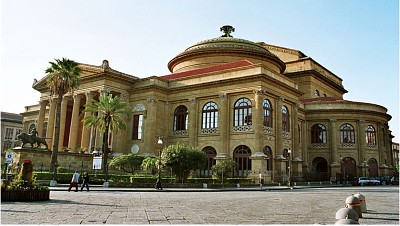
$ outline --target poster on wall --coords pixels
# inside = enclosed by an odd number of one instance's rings
[[[102,161],[102,157],[93,157],[93,169],[96,170],[101,169]]]

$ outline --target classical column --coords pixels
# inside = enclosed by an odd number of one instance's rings
[[[379,158],[378,162],[379,166],[384,166],[385,162],[385,157],[386,145],[389,145],[389,141],[388,143],[385,143],[385,131],[386,129],[384,123],[378,123],[377,133],[378,139],[378,152]]]
[[[88,128],[84,126],[82,130],[81,147],[81,148],[85,148],[88,150],[85,152],[89,153],[90,151],[90,145],[89,147],[90,139],[90,134],[91,128]],[[93,93],[89,92],[87,92],[86,95],[86,105],[91,104],[93,100]],[[88,117],[93,114],[90,112],[85,112],[84,114],[84,118]]]
[[[52,98],[51,100],[50,98],[50,107],[48,117],[48,123],[46,135],[49,138],[51,138],[50,143],[49,141],[48,146],[52,148],[53,147],[54,137],[54,127],[56,110],[57,100],[56,98]]]
[[[62,150],[64,138],[65,130],[66,117],[68,104],[69,97],[65,96],[64,96],[62,100],[61,110],[60,123],[60,128],[59,141],[58,150]]]
[[[189,141],[190,145],[195,146],[197,146],[197,124],[198,126],[197,117],[197,102],[195,98],[194,97],[188,99],[189,103],[188,117],[189,125],[188,131],[189,133]]]
[[[252,112],[253,117],[252,120],[252,127],[255,133],[255,143],[254,148],[255,148],[254,152],[262,152],[263,150],[263,122],[263,90],[259,89],[260,90],[254,90],[253,92],[255,95],[255,108]]]
[[[46,100],[42,100],[38,102],[40,103],[40,108],[38,118],[37,128],[38,136],[41,137],[43,136],[43,130],[45,115],[46,108],[48,101]]]
[[[336,119],[330,119],[330,125],[329,129],[330,139],[331,137],[330,141],[331,145],[330,144],[331,150],[330,149],[331,155],[331,163],[337,163],[338,158],[337,153],[338,155],[338,146],[337,148],[338,143],[337,136],[338,132],[336,128]]]
[[[72,152],[76,152],[77,146],[77,141],[79,130],[79,115],[81,98],[79,94],[75,94],[73,97],[73,102],[74,100],[73,107],[71,121],[70,131],[69,134],[69,138],[68,147],[70,147]]]

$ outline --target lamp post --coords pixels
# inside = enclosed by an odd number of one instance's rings
[[[162,139],[160,138],[162,137],[159,137],[157,143],[157,148],[159,149],[158,164],[158,176],[156,184],[156,186],[155,186],[158,191],[158,189],[162,190],[161,175],[161,168],[160,170],[161,162],[161,157],[162,147],[161,147],[163,143]]]
[[[288,149],[287,153],[288,155],[289,164],[288,169],[288,185],[290,188],[291,184],[291,149]]]

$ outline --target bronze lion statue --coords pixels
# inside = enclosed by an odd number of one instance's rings
[[[31,144],[31,147],[35,147],[34,145],[36,142],[36,147],[39,148],[41,144],[45,145],[46,147],[46,149],[48,149],[48,145],[44,138],[33,136],[24,132],[23,132],[19,134],[18,133],[17,138],[22,141],[22,143],[21,147],[25,147],[23,146],[27,143]]]

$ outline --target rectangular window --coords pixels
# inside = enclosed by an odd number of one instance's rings
[[[132,140],[141,140],[142,138],[143,130],[142,132],[143,120],[143,115],[141,114],[139,115],[134,115],[133,120],[133,127]]]
[[[14,129],[12,128],[6,128],[5,133],[5,135],[4,139],[7,140],[13,140],[14,134],[13,136],[14,132]]]

